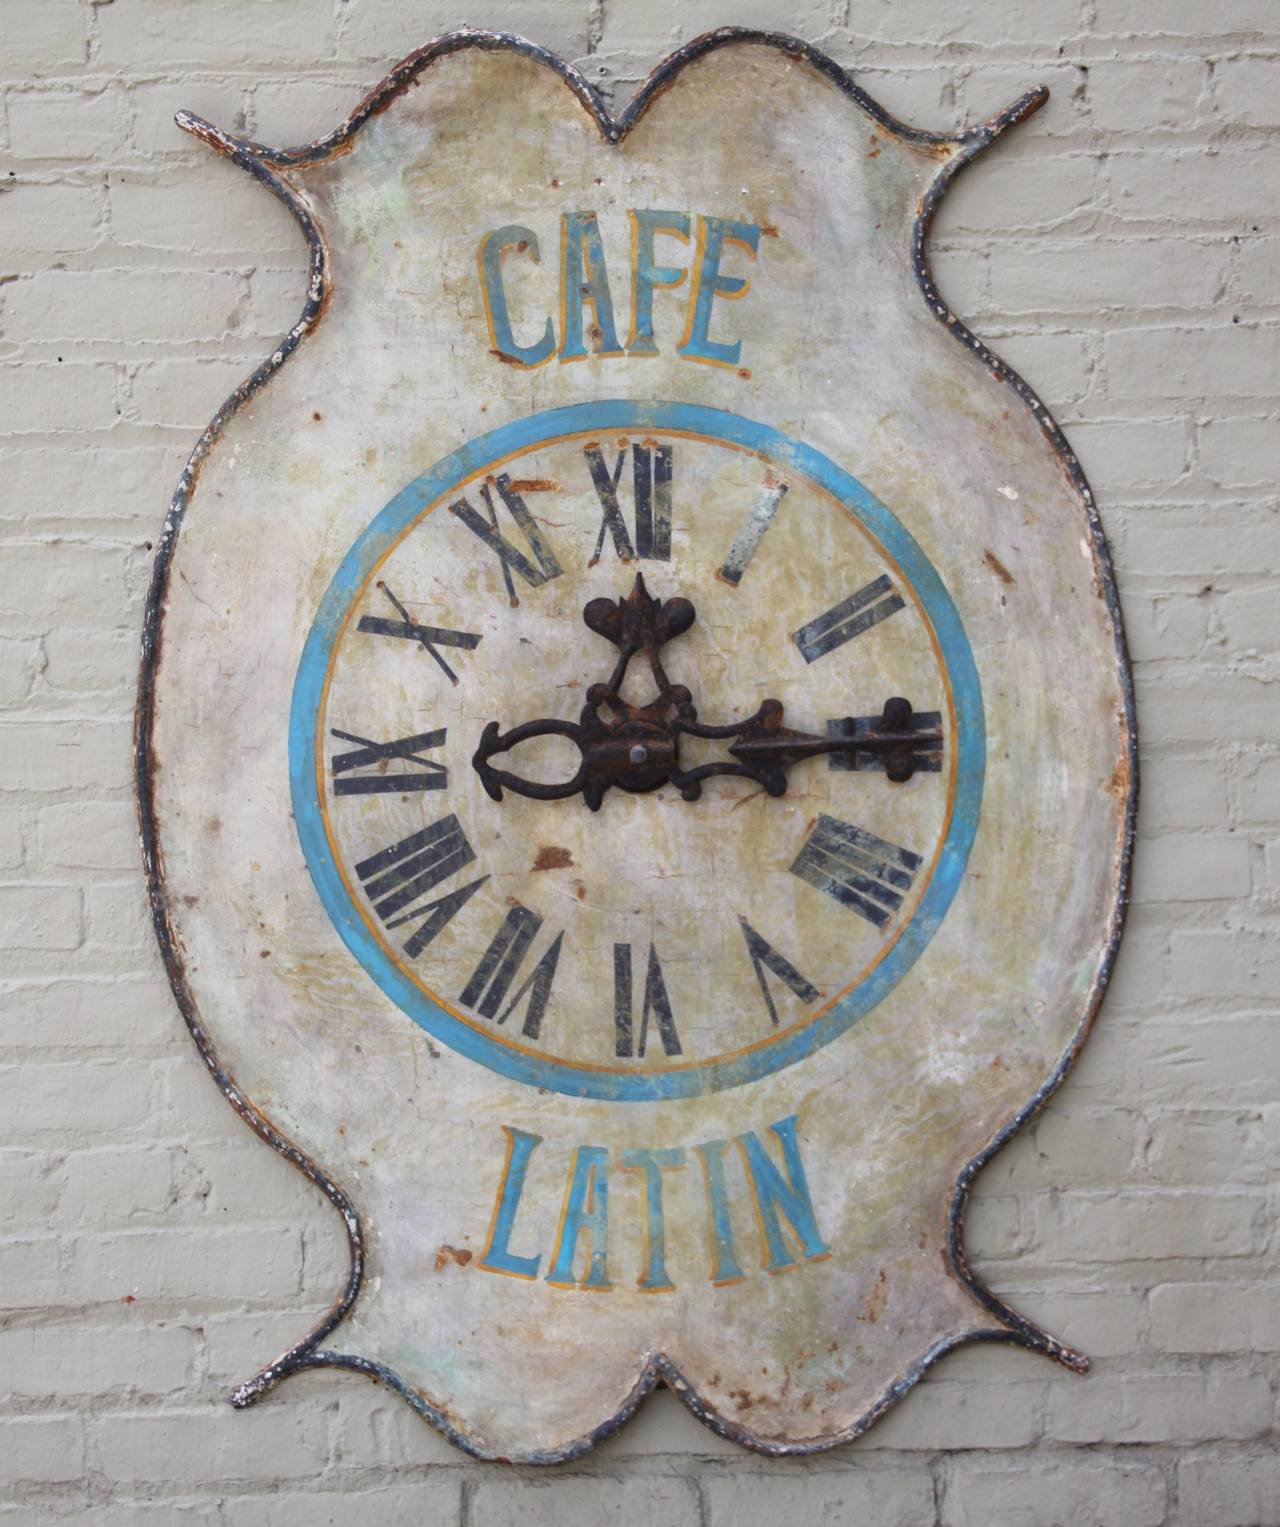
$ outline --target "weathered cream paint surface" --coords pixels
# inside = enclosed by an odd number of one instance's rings
[[[925,310],[908,258],[917,203],[951,151],[912,148],[888,135],[810,67],[764,47],[739,45],[688,66],[619,147],[608,145],[560,79],[535,60],[470,51],[440,59],[331,162],[287,173],[314,208],[330,253],[335,295],[323,321],[281,372],[235,416],[205,466],[174,557],[158,681],[156,792],[170,903],[196,1002],[223,1062],[245,1094],[352,1195],[370,1231],[370,1277],[353,1313],[327,1345],[387,1364],[485,1450],[520,1458],[571,1445],[619,1409],[651,1354],[665,1353],[724,1420],[778,1444],[838,1438],[940,1340],[999,1325],[947,1271],[945,1224],[956,1175],[1049,1076],[1081,1024],[1110,929],[1125,787],[1122,689],[1080,503],[1031,413]],[[858,477],[904,524],[944,579],[978,659],[989,744],[981,822],[963,886],[930,947],[885,1001],[826,1049],[759,1082],[683,1101],[609,1104],[511,1083],[428,1036],[380,991],[340,941],[311,886],[290,815],[287,720],[298,659],[321,597],[350,546],[395,492],[469,438],[546,408],[601,398],[681,400],[735,412],[806,442]],[[347,829],[354,858],[361,813],[377,846],[450,808],[464,817],[483,869],[496,869],[491,913],[442,946],[438,980],[455,990],[509,895],[550,897],[574,951],[549,1049],[585,1061],[612,1028],[608,944],[668,914],[691,1048],[715,1054],[757,1037],[764,1014],[733,918],[762,858],[779,886],[751,920],[825,992],[854,975],[880,936],[785,872],[809,819],[826,807],[897,842],[937,840],[939,777],[918,776],[895,797],[885,777],[800,765],[784,800],[751,799],[741,782],[712,781],[701,802],[613,793],[593,819],[579,801],[490,803],[465,762],[484,721],[577,714],[579,685],[608,675],[610,650],[579,623],[586,597],[627,591],[630,569],[585,566],[598,517],[585,483],[533,505],[571,549],[565,577],[503,610],[493,558],[436,515],[396,553],[410,582],[428,563],[441,584],[437,623],[485,633],[450,692],[425,654],[339,650],[332,703],[368,697],[349,729],[381,737],[448,724],[450,784],[412,824],[397,799],[360,801]],[[791,724],[816,731],[828,716],[869,713],[898,691],[931,709],[943,677],[910,610],[805,671],[785,634],[876,574],[875,553],[852,524],[796,487],[736,592],[713,578],[729,522],[749,509],[751,473],[727,453],[696,445],[709,513],[679,534],[654,592],[692,597],[700,622],[670,648],[672,677],[695,688],[704,719],[731,720],[776,693]],[[544,259],[510,290],[515,315],[555,305],[557,228],[563,210],[599,212],[624,336],[628,206],[738,217],[767,227],[745,299],[717,305],[713,333],[743,339],[741,372],[677,359],[684,295],[655,297],[658,358],[598,358],[522,371],[491,356],[475,263],[481,236],[509,222],[536,229]],[[667,1180],[668,1294],[640,1292],[644,1189],[637,1173],[612,1172],[608,1294],[490,1275],[478,1268],[503,1163],[503,1125],[539,1134],[512,1249],[549,1253],[574,1147],[680,1146],[757,1131],[794,1112],[827,1258],[766,1275],[737,1157],[727,1157],[743,1282],[711,1287],[704,1185],[695,1158]],[[652,881],[634,913],[614,901],[633,850]],[[572,443],[517,471],[563,482],[582,455]],[[574,867],[532,874],[544,845],[568,849]],[[521,633],[537,653],[518,671]]]

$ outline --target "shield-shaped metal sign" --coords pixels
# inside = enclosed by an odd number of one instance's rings
[[[266,149],[184,114],[181,125],[240,165],[291,208],[311,245],[311,286],[297,327],[217,414],[183,474],[156,558],[139,709],[138,792],[156,926],[177,999],[211,1073],[252,1128],[316,1180],[347,1220],[351,1278],[330,1315],[236,1391],[245,1406],[293,1371],[323,1365],[377,1376],[470,1453],[530,1462],[571,1458],[617,1426],[662,1382],[716,1431],[766,1453],[806,1452],[857,1436],[951,1347],[998,1339],[1086,1365],[983,1287],[964,1259],[963,1206],[974,1173],[1058,1086],[1088,1033],[1120,935],[1135,789],[1131,695],[1114,586],[1092,499],[1072,453],[1036,395],[951,314],[931,281],[925,238],[955,173],[1044,101],[1040,90],[960,136],[911,130],[870,100],[830,59],[794,39],[735,30],[709,34],[665,62],[617,119],[570,66],[513,37],[467,31],[410,56],[330,136],[304,149]]]

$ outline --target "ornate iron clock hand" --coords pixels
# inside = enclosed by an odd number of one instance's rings
[[[841,735],[817,736],[782,726],[783,703],[768,698],[750,718],[718,727],[699,722],[690,690],[671,683],[660,660],[661,647],[692,626],[697,612],[688,599],[653,600],[638,573],[632,591],[624,600],[594,599],[583,608],[584,624],[619,648],[619,657],[608,683],[592,685],[577,723],[542,717],[502,733],[496,721],[487,723],[472,761],[489,796],[500,802],[504,788],[536,800],[562,799],[581,793],[590,810],[597,811],[612,785],[634,793],[649,792],[670,781],[690,802],[700,797],[703,780],[724,775],[751,778],[774,797],[786,793],[788,768],[806,759],[834,753],[852,762],[859,752],[882,757],[888,780],[898,784],[910,779],[921,761],[942,748],[941,728],[913,725],[913,707],[905,698],[890,698],[874,725],[856,729],[851,717],[841,722]],[[528,780],[492,764],[491,759],[536,736],[566,736],[578,747],[583,761],[572,779],[554,784]],[[685,771],[679,764],[679,739],[682,735],[734,740],[728,749],[734,761],[715,761]],[[645,706],[633,706],[621,698],[620,690],[632,658],[641,651],[648,660],[659,693]]]

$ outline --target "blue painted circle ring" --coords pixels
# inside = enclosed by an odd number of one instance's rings
[[[819,452],[764,425],[724,411],[683,403],[609,400],[553,409],[513,422],[473,439],[405,487],[379,513],[351,548],[325,594],[303,650],[294,688],[290,722],[290,768],[293,811],[304,856],[321,901],[344,943],[384,992],[416,1023],[451,1048],[513,1080],[574,1096],[620,1101],[649,1101],[687,1097],[752,1082],[809,1056],[846,1031],[890,992],[925,950],[957,894],[976,831],[984,782],[985,748],[983,709],[977,667],[957,610],[936,570],[894,514],[858,481]],[[805,477],[842,503],[888,551],[921,600],[946,664],[955,710],[956,790],[950,825],[929,883],[906,930],[865,979],[809,1024],[783,1034],[774,1043],[682,1069],[648,1073],[594,1070],[517,1050],[457,1018],[428,998],[391,960],[353,907],[331,854],[316,783],[316,723],[334,645],[351,605],[384,552],[423,511],[495,460],[538,447],[561,437],[597,430],[688,432],[752,452]]]

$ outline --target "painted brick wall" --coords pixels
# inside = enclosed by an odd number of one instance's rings
[[[824,1523],[1259,1527],[1280,1522],[1280,1453],[1274,1448],[1280,1317],[1275,1201],[1280,781],[1280,525],[1275,485],[1280,455],[1280,15],[1273,0],[498,0],[465,19],[520,31],[572,58],[619,100],[666,50],[709,26],[736,21],[789,29],[829,50],[908,121],[944,129],[983,117],[1039,79],[1054,89],[1050,106],[960,183],[938,225],[938,276],[953,305],[1033,382],[1066,425],[1093,479],[1116,555],[1138,678],[1146,775],[1135,911],[1104,1021],[1076,1075],[1043,1119],[985,1172],[971,1217],[972,1256],[998,1290],[1098,1359],[1085,1381],[1012,1350],[953,1355],[864,1443],[802,1463],[763,1463],[719,1442],[662,1394],[617,1438],[578,1466],[542,1474],[471,1465],[389,1397],[352,1379],[307,1375],[246,1416],[222,1403],[227,1388],[308,1326],[337,1286],[344,1251],[336,1220],[302,1178],[253,1140],[202,1072],[169,997],[145,920],[127,776],[131,694],[150,545],[184,454],[216,405],[293,318],[303,288],[302,242],[278,205],[171,125],[180,105],[275,143],[326,131],[401,53],[464,19],[434,0],[0,0],[0,1133],[0,1524],[379,1524],[745,1527],[803,1516]]]

